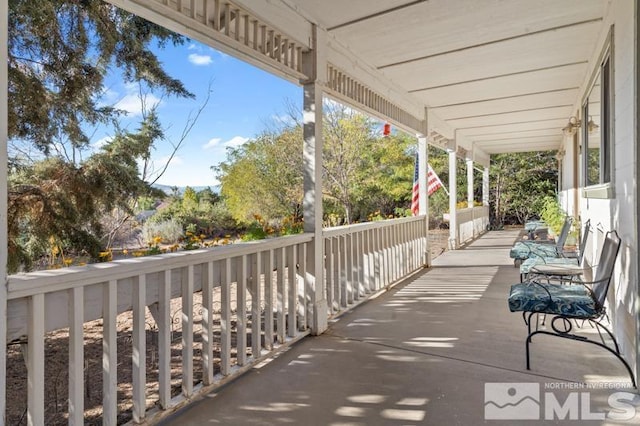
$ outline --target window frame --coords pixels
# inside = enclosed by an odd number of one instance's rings
[[[599,65],[594,69],[588,85],[588,89],[584,95],[581,107],[582,120],[581,125],[581,155],[583,194],[584,198],[614,198],[614,192],[614,98],[613,37],[613,27],[612,25],[597,63]],[[598,171],[599,177],[598,183],[588,185],[588,148],[589,132],[588,128],[589,116],[588,102],[591,91],[596,83],[596,79],[600,79],[600,138]]]

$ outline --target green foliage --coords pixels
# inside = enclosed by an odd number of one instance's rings
[[[147,87],[153,90],[161,89],[172,95],[193,98],[180,81],[169,76],[151,49],[154,42],[161,47],[168,43],[183,44],[185,38],[107,3],[96,0],[81,1],[41,0],[11,0],[9,4],[8,35],[8,58],[9,98],[8,124],[9,138],[28,142],[46,154],[61,134],[74,148],[88,145],[89,138],[85,133],[86,124],[105,123],[115,118],[123,112],[102,104],[105,76],[114,67],[119,69],[125,82],[144,82]]]
[[[148,196],[140,196],[139,198],[138,196],[137,206],[139,211],[142,211],[149,210],[153,209],[155,202],[155,198]]]
[[[353,193],[354,197],[353,221],[365,221],[374,211],[379,213],[372,216],[388,217],[392,216],[396,217],[410,215],[410,209],[413,180],[415,148],[416,144],[415,139],[403,133],[397,133],[384,137],[375,139],[367,149],[361,152],[362,162],[361,167],[358,171],[355,189]]]
[[[214,194],[214,196],[210,197],[206,195],[199,200],[196,205],[191,195],[187,195],[186,202],[184,197],[182,198],[171,197],[171,201],[168,206],[164,207],[146,221],[152,223],[159,223],[172,220],[180,225],[181,230],[188,230],[190,226],[196,227],[192,229],[194,234],[204,234],[208,236],[222,236],[236,231],[239,229],[237,224],[231,215],[226,205],[225,201]]]
[[[182,203],[181,208],[186,212],[193,213],[198,209],[199,205],[198,198],[195,190],[188,186],[187,186],[183,194],[182,199]]]
[[[399,205],[403,216],[410,205],[413,171],[413,152],[415,139],[403,134],[382,137],[376,136],[375,125],[371,120],[348,109],[329,105],[323,126],[325,134],[323,170],[324,193],[323,197],[324,221],[333,225],[365,220],[372,211],[379,210],[386,217],[397,215]],[[303,173],[302,150],[302,131],[299,123],[277,131],[267,132],[241,146],[228,150],[226,161],[214,168],[221,183],[221,192],[234,218],[241,223],[252,224],[255,215],[280,223],[289,217],[294,218],[294,222],[299,223],[302,217]]]
[[[10,0],[9,4],[8,35],[8,135],[14,151],[10,160],[8,223],[9,227],[9,272],[40,266],[51,253],[51,240],[59,252],[96,260],[109,258],[101,248],[108,247],[118,229],[134,212],[137,199],[144,208],[150,203],[147,197],[155,193],[140,176],[138,165],[149,160],[153,144],[165,137],[154,109],[146,111],[138,129],[131,131],[121,128],[116,120],[124,113],[104,104],[105,76],[115,73],[126,83],[139,83],[142,91],[153,91],[180,97],[193,97],[180,81],[169,76],[152,50],[168,43],[182,44],[185,38],[106,3],[95,0],[82,1],[44,0],[40,1]],[[88,149],[89,137],[85,132],[97,123],[111,123],[115,128],[115,137],[95,152]],[[116,228],[106,228],[104,218],[112,215]]]
[[[540,212],[540,218],[547,224],[554,235],[558,235],[559,234],[564,223],[567,215],[558,202],[556,197],[548,196],[543,199],[542,204],[542,208]]]
[[[301,217],[302,211],[303,180],[302,167],[302,130],[298,125],[279,132],[266,132],[241,146],[227,150],[227,160],[214,168],[221,183],[221,193],[234,219],[240,223],[249,224],[256,214],[268,219],[292,216]]]
[[[555,151],[501,154],[491,156],[490,178],[491,182],[490,195],[491,210],[493,215],[493,222],[497,224],[513,223],[522,224],[527,220],[537,216],[544,206],[544,201],[547,196],[555,197],[558,174],[557,160],[555,158]]]
[[[256,221],[250,224],[246,229],[241,238],[242,241],[250,241],[261,240],[267,238],[268,234],[267,232],[260,223]]]
[[[67,252],[83,253],[97,260],[103,244],[103,227],[101,220],[103,214],[117,208],[132,214],[132,201],[151,190],[140,178],[137,162],[149,149],[157,132],[150,131],[157,123],[152,113],[136,132],[121,132],[87,159],[78,165],[60,157],[52,157],[26,164],[16,163],[10,171],[9,184],[8,216],[10,272],[15,272],[21,266],[29,270],[35,260],[45,255],[49,240],[52,236],[61,242],[62,249]]]

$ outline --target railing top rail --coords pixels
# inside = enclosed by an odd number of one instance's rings
[[[378,221],[354,224],[323,229],[323,238],[340,236],[372,229],[377,229],[400,224],[406,223],[424,221],[426,216],[422,216],[408,217]]]
[[[189,251],[184,251],[153,256],[118,260],[110,262],[91,264],[84,266],[17,274],[8,277],[8,299],[15,299],[40,294],[53,292],[115,280],[172,269],[251,254],[277,248],[310,242],[314,238],[312,233],[301,234],[270,239]]]

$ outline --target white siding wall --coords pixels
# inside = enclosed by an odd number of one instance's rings
[[[634,64],[634,2],[623,0],[615,0],[611,4],[605,19],[606,23],[600,38],[601,41],[594,55],[594,64],[604,44],[610,25],[614,25],[613,56],[614,78],[614,149],[614,199],[597,199],[580,197],[580,207],[582,223],[590,218],[593,225],[598,225],[606,231],[616,229],[623,242],[610,293],[609,313],[614,324],[614,331],[619,340],[623,352],[630,365],[636,365],[637,313],[636,299],[638,295],[637,276],[638,248],[635,213],[635,189],[636,175],[634,128],[637,119],[634,108],[635,77]],[[585,82],[583,92],[588,89]],[[596,242],[595,248],[602,242]],[[564,198],[571,198],[565,193]]]

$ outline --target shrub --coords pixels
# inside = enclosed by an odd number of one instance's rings
[[[564,212],[555,197],[547,196],[543,202],[543,206],[540,217],[547,224],[554,235],[558,235],[560,232],[565,220],[566,216],[566,212]]]
[[[149,221],[144,224],[142,230],[142,236],[145,242],[152,243],[156,237],[160,237],[163,243],[168,243],[172,244],[177,242],[183,236],[183,231],[181,223],[173,218],[168,220],[160,221]]]

